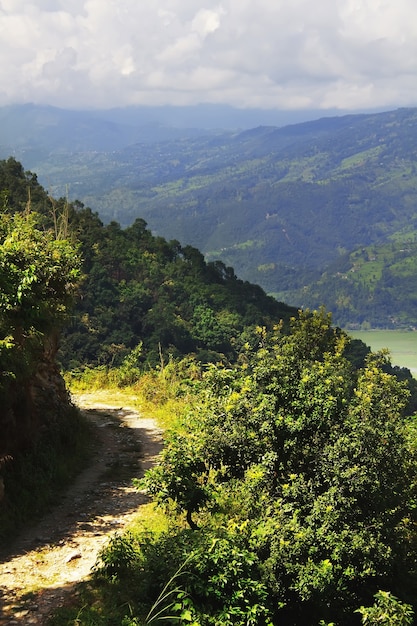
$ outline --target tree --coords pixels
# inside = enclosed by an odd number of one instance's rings
[[[216,533],[213,517],[215,511],[222,511],[225,518],[245,526],[248,547],[258,565],[259,580],[268,588],[269,606],[277,622],[298,625],[334,621],[339,625],[355,624],[354,610],[373,596],[381,588],[389,588],[403,600],[414,602],[417,583],[415,572],[415,542],[417,467],[415,453],[415,438],[402,414],[407,401],[406,385],[384,371],[386,355],[369,355],[363,369],[356,372],[344,355],[347,336],[331,326],[331,316],[322,310],[312,314],[305,312],[292,321],[292,333],[285,335],[278,326],[273,333],[258,329],[258,349],[243,355],[241,367],[230,369],[212,365],[205,378],[204,399],[182,425],[181,436],[168,434],[160,466],[148,474],[148,483],[160,502],[175,502],[180,509],[198,514],[198,525]]]
[[[3,213],[0,218],[0,361],[2,372],[0,383],[0,422],[2,426],[2,443],[5,448],[16,438],[16,433],[20,433],[19,437],[31,438],[30,428],[25,432],[25,426],[34,419],[34,394],[30,388],[41,364],[47,359],[53,365],[56,354],[59,330],[65,319],[72,302],[79,276],[80,261],[76,245],[67,240],[56,239],[54,231],[41,229],[42,219],[35,213],[16,213],[12,215]]]
[[[12,216],[3,214],[1,218],[0,237],[0,305],[1,323],[4,329],[9,328],[12,332],[14,341],[19,342],[23,341],[31,331],[46,332],[61,323],[72,301],[79,276],[80,261],[76,247],[71,241],[56,238],[53,232],[39,229],[39,216],[31,213],[25,214],[16,213]]]

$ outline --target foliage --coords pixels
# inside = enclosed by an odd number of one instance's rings
[[[250,326],[261,323],[268,326],[282,318],[287,319],[293,310],[267,296],[259,287],[238,280],[231,269],[220,263],[207,264],[199,251],[188,246],[183,247],[176,241],[168,242],[159,237],[153,237],[141,219],[123,231],[116,222],[104,227],[88,210],[79,207],[71,216],[71,226],[78,231],[81,242],[86,276],[71,326],[66,330],[61,351],[61,361],[68,370],[87,365],[124,366],[125,371],[132,372],[132,357],[138,370],[143,371],[144,365],[165,365],[171,357],[177,358],[193,352],[200,361],[221,360],[234,360]]]
[[[362,624],[372,626],[372,625],[395,626],[411,626],[413,623],[413,617],[414,613],[411,606],[400,601],[389,592],[379,591],[375,595],[375,604],[371,607],[361,607],[356,611],[362,615]]]
[[[333,313],[338,324],[344,327],[369,327],[381,326],[386,328],[415,327],[415,285],[416,281],[415,270],[417,259],[417,241],[415,237],[408,240],[400,237],[398,241],[392,240],[388,243],[363,247],[343,256],[336,262],[329,265],[319,279],[305,288],[298,295],[292,294],[305,306],[315,307],[324,302]]]
[[[25,413],[24,403],[29,401],[28,384],[45,358],[45,352],[53,355],[59,330],[69,311],[79,276],[79,259],[76,248],[69,240],[57,239],[54,232],[43,228],[41,216],[35,213],[1,213],[0,240],[0,359],[2,374],[0,381],[0,417],[5,418],[10,412]],[[3,445],[8,446],[6,430]]]
[[[144,483],[172,521],[168,532],[117,535],[100,558],[96,576],[117,593],[125,610],[115,612],[127,625],[166,618],[173,622],[207,625],[336,624],[345,626],[361,619],[409,619],[416,592],[416,428],[409,416],[407,381],[401,381],[384,353],[366,355],[362,348],[349,351],[347,334],[332,326],[329,313],[304,311],[291,319],[290,333],[286,323],[293,310],[267,296],[261,288],[237,279],[232,268],[221,262],[207,262],[197,249],[151,235],[142,219],[124,230],[114,221],[105,227],[95,214],[77,203],[51,202],[33,177],[11,160],[2,165],[4,175],[16,169],[19,184],[4,196],[5,207],[1,228],[0,297],[1,358],[5,373],[0,392],[7,413],[12,386],[29,380],[45,348],[45,338],[54,337],[68,312],[79,275],[78,246],[58,234],[71,232],[79,238],[85,276],[76,310],[62,345],[62,363],[75,368],[82,363],[101,366],[73,372],[83,381],[95,376],[99,384],[133,385],[145,400],[171,407],[170,402],[194,395],[193,404],[170,426],[160,464],[148,473]],[[29,185],[43,214],[29,212],[22,191]],[[390,595],[376,595],[375,607],[363,608],[380,589],[390,589]],[[49,467],[41,455],[39,465]]]
[[[346,357],[349,338],[331,325],[331,317],[323,310],[310,315],[309,311],[292,320],[291,335],[278,326],[273,332],[260,327],[256,331],[257,341],[247,345],[235,367],[212,364],[201,370],[192,359],[166,365],[165,369],[143,375],[142,390],[156,385],[155,400],[183,402],[180,379],[188,379],[188,405],[181,404],[182,414],[168,426],[160,465],[147,474],[145,484],[165,510],[169,525],[153,532],[149,524],[114,537],[97,563],[94,586],[84,589],[79,623],[106,626],[116,622],[137,626],[158,615],[165,622],[204,626],[233,625],[312,624],[346,626],[360,623],[361,613],[355,610],[368,606],[379,589],[391,589],[399,604],[390,608],[392,616],[400,616],[403,604],[415,605],[416,441],[415,419],[402,416],[407,397],[404,385],[386,371],[386,355],[363,352],[354,367]],[[196,528],[192,530],[186,520],[187,509]],[[166,395],[168,387],[174,394],[169,400]]]
[[[4,190],[5,217],[3,232],[14,223],[21,236],[12,246],[20,245],[24,252],[21,262],[25,270],[12,272],[13,250],[9,250],[8,284],[3,285],[9,308],[13,309],[13,289],[25,302],[25,311],[32,316],[38,312],[45,324],[47,314],[65,312],[65,305],[59,299],[70,286],[69,277],[76,278],[77,251],[81,256],[84,279],[79,287],[75,309],[61,340],[60,362],[66,370],[92,366],[119,367],[124,364],[127,385],[133,383],[132,358],[141,373],[146,366],[164,365],[172,358],[194,353],[200,361],[234,360],[250,328],[257,324],[270,325],[282,318],[287,320],[295,310],[267,296],[260,287],[238,280],[233,269],[218,261],[207,263],[201,253],[193,247],[152,235],[143,219],[137,219],[125,230],[116,221],[104,226],[97,215],[77,201],[69,204],[65,199],[56,200],[47,195],[32,173],[24,171],[20,163],[12,159],[0,162],[0,189]],[[34,218],[25,211],[28,205],[39,216],[32,237],[32,252],[25,248],[25,239]],[[79,249],[72,243],[61,237],[62,232],[79,242]],[[45,312],[30,304],[41,298]],[[35,257],[45,244],[45,248],[35,263]]]
[[[404,599],[413,602],[417,582],[414,574],[416,461],[414,445],[410,445],[406,421],[401,417],[408,396],[404,385],[383,370],[385,355],[370,355],[363,369],[356,372],[343,355],[346,336],[332,327],[329,315],[322,311],[312,315],[307,313],[292,322],[292,333],[287,336],[278,328],[272,335],[259,329],[259,347],[247,356],[240,369],[233,370],[212,366],[205,378],[205,398],[185,421],[181,431],[168,434],[160,466],[149,472],[147,480],[150,490],[163,503],[173,502],[184,511],[198,513],[198,525],[213,532],[213,542],[220,547],[218,519],[228,518],[240,527],[239,541],[233,536],[228,562],[237,543],[251,553],[256,571],[255,577],[266,589],[268,606],[282,607],[273,611],[273,621],[295,624],[316,623],[321,621],[354,624],[353,611],[384,584]]]
[[[5,484],[5,494],[0,517],[0,538],[3,540],[46,508],[85,461],[85,445],[89,439],[86,427],[77,412],[71,405],[55,359],[59,332],[69,313],[80,276],[80,261],[77,246],[67,235],[67,214],[51,203],[34,175],[23,170],[22,166],[13,159],[0,163],[0,189],[2,204],[0,215],[0,457],[0,467]],[[46,211],[52,211],[48,219]]]
[[[102,554],[95,574],[101,579],[110,580],[114,590],[120,590],[130,581],[129,605],[136,608],[137,622],[126,616],[126,623],[148,624],[159,619],[168,619],[168,623],[226,624],[270,625],[270,612],[267,606],[267,590],[258,577],[258,560],[255,554],[245,546],[245,540],[241,538],[243,528],[231,523],[217,529],[216,536],[211,531],[194,534],[186,530],[165,532],[157,536],[146,533],[135,535],[129,534],[124,538],[116,538]]]
[[[12,216],[3,213],[1,217],[0,242],[0,280],[1,292],[0,307],[2,330],[10,329],[16,341],[22,340],[33,329],[40,332],[48,332],[61,321],[73,299],[76,283],[79,276],[79,261],[74,245],[69,241],[56,238],[53,232],[42,229],[40,216],[31,213],[23,214],[16,213]]]
[[[79,269],[80,261],[76,245],[72,242],[59,236],[62,231],[57,224],[67,217],[54,211],[56,230],[49,226],[45,216],[30,210],[46,204],[50,206],[48,198],[33,174],[24,172],[22,166],[13,159],[1,163],[0,172],[0,180],[3,197],[0,232],[0,326],[4,350],[11,349],[11,345],[22,348],[61,325],[72,303],[79,277]]]

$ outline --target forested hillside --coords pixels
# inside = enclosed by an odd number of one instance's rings
[[[198,249],[152,235],[141,218],[125,229],[115,222],[104,225],[96,214],[79,203],[50,197],[34,176],[13,158],[0,162],[1,217],[0,240],[0,362],[3,374],[0,383],[1,464],[5,467],[5,506],[0,502],[0,540],[26,519],[21,510],[30,499],[39,506],[39,474],[48,488],[69,459],[79,466],[79,443],[89,439],[66,393],[57,358],[79,385],[93,378],[127,388],[138,397],[147,381],[148,395],[169,422],[161,462],[136,485],[154,498],[164,511],[160,526],[150,517],[145,528],[114,536],[100,555],[92,578],[63,609],[65,624],[141,626],[159,621],[205,626],[306,626],[346,626],[376,623],[414,624],[417,586],[416,565],[417,490],[416,385],[407,370],[392,367],[386,354],[370,354],[366,347],[332,324],[332,315],[324,310],[300,312],[267,296],[262,288],[237,278],[232,268],[219,261],[206,262]]]
[[[207,262],[198,250],[190,246],[181,246],[178,241],[153,236],[142,219],[138,219],[130,227],[123,229],[115,221],[104,226],[97,215],[77,202],[69,205],[65,199],[57,200],[51,198],[37,181],[36,175],[24,171],[20,163],[10,159],[1,163],[0,179],[6,216],[27,213],[26,220],[37,219],[46,227],[58,232],[56,246],[63,247],[61,229],[65,226],[66,236],[73,240],[82,260],[82,274],[74,307],[61,343],[60,361],[66,368],[93,365],[119,365],[134,348],[139,363],[154,364],[170,357],[192,353],[204,361],[222,358],[233,361],[244,343],[251,338],[251,330],[258,325],[272,325],[282,319],[287,321],[296,311],[266,295],[260,287],[238,279],[232,268],[219,261]],[[28,284],[40,282],[28,275]]]
[[[300,301],[303,306],[314,308],[325,302],[334,315],[334,319],[344,328],[369,328],[373,326],[388,328],[406,328],[415,329],[417,320],[417,240],[412,237],[393,237],[389,243],[364,247],[342,256],[327,268],[318,281],[294,292],[291,299]]]
[[[90,365],[119,365],[134,349],[138,365],[145,363],[153,365],[169,358],[193,353],[198,360],[207,361],[222,359],[233,362],[245,341],[252,341],[253,330],[258,324],[270,326],[282,319],[287,321],[296,311],[268,296],[260,287],[237,279],[232,268],[219,261],[206,263],[202,254],[195,248],[152,236],[144,221],[139,219],[124,230],[115,221],[105,226],[89,211],[78,207],[72,215],[70,223],[77,230],[81,243],[85,276],[71,323],[64,335],[61,352],[62,364],[67,368]]]
[[[82,467],[89,438],[84,425],[71,403],[62,374],[62,368],[79,372],[98,365],[105,369],[120,366],[124,383],[137,379],[140,372],[155,366],[164,367],[172,358],[188,356],[202,362],[222,360],[226,363],[235,361],[243,345],[254,342],[256,325],[271,326],[283,319],[287,321],[295,310],[268,297],[260,287],[238,280],[232,269],[220,262],[206,263],[198,250],[152,236],[142,219],[123,231],[115,221],[106,227],[95,214],[78,203],[69,204],[65,199],[54,199],[40,185],[35,174],[27,171],[13,158],[0,162],[0,191],[1,205],[0,240],[0,541],[21,523],[36,516],[54,498],[54,493]]]
[[[35,162],[43,182],[61,194],[80,199],[98,213],[105,224],[114,219],[123,226],[131,224],[138,218],[145,219],[153,233],[198,248],[208,261],[220,259],[227,266],[233,266],[239,278],[258,284],[281,300],[299,306],[305,305],[302,289],[320,279],[321,274],[345,256],[364,247],[415,241],[417,228],[415,202],[417,187],[416,163],[417,147],[417,113],[415,109],[402,109],[385,113],[327,118],[281,128],[261,127],[241,132],[212,132],[191,137],[184,132],[183,139],[145,141],[111,152],[55,151]],[[396,297],[382,306],[368,307],[367,320],[371,325],[416,324],[415,314]],[[359,323],[363,298],[344,310],[334,309],[337,323]],[[309,302],[319,300],[332,310],[333,301],[321,280],[309,295]],[[370,302],[374,299],[374,284],[362,285]],[[350,297],[355,298],[355,290],[351,290]]]

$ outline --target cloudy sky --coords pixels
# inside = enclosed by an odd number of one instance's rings
[[[29,102],[48,104],[69,108],[105,108],[136,104],[172,104],[221,103],[244,108],[286,109],[363,109],[417,105],[417,0],[0,0],[0,105]]]

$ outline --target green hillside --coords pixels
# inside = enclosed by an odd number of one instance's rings
[[[13,158],[0,162],[0,470],[0,541],[10,543],[19,528],[34,522],[46,507],[66,500],[78,513],[68,524],[67,505],[53,519],[62,519],[62,533],[51,541],[49,519],[33,530],[37,563],[59,544],[74,550],[74,534],[109,533],[90,501],[105,493],[95,488],[99,481],[114,504],[104,511],[118,529],[102,547],[88,577],[73,586],[61,583],[57,614],[45,594],[53,580],[39,575],[40,585],[22,586],[16,598],[7,592],[6,618],[40,616],[38,598],[46,600],[50,625],[136,626],[160,622],[201,626],[230,626],[402,624],[415,625],[417,538],[416,493],[417,489],[416,382],[407,369],[392,366],[386,353],[370,353],[361,341],[352,341],[325,310],[298,312],[268,296],[261,287],[237,278],[232,268],[221,261],[206,261],[199,249],[152,234],[140,217],[124,230],[115,220],[106,225],[87,207],[48,195],[35,177]],[[88,426],[70,399],[57,360],[61,335],[61,362],[80,386],[107,383],[126,388],[121,409],[108,407],[101,414],[116,436],[101,435],[101,446],[92,445],[103,419]],[[163,450],[155,457],[155,428],[145,430],[135,421],[127,438],[116,435],[114,414],[136,415],[129,405],[140,400],[141,414],[147,417],[150,406],[164,416]],[[134,486],[141,490],[140,501],[123,504],[116,492],[128,487],[125,450],[139,456],[138,442],[146,446],[146,462],[135,466]],[[362,251],[362,257],[352,255],[356,274],[375,286],[384,272],[377,253]],[[93,459],[81,498],[64,489],[91,454]],[[413,265],[411,241],[393,242],[385,252],[393,272],[402,252]],[[135,520],[134,507],[146,501],[145,492],[161,510],[148,503]],[[56,558],[64,569],[74,558]],[[122,471],[126,481],[112,483]],[[128,526],[118,518],[129,512]],[[142,475],[149,460],[152,468]]]
[[[352,252],[370,246],[384,245],[399,233],[410,241],[415,239],[417,228],[416,194],[417,188],[417,109],[401,109],[384,113],[327,118],[281,128],[261,127],[241,132],[212,132],[182,139],[136,143],[115,152],[56,152],[36,163],[36,171],[55,194],[78,198],[97,212],[105,223],[115,220],[123,226],[131,225],[138,217],[145,219],[152,233],[200,249],[208,261],[219,260],[234,268],[238,277],[261,286],[268,292],[293,305],[300,306],[306,301],[299,289],[314,283],[314,302],[321,301],[331,310],[334,302],[319,290],[323,272]],[[369,323],[388,326],[394,318],[415,325],[415,314],[391,304],[377,314],[370,311]],[[344,311],[341,319],[357,323],[359,303]]]
[[[398,241],[394,239],[389,243],[361,248],[345,256],[339,261],[328,268],[317,281],[293,294],[293,299],[299,299],[307,306],[314,308],[324,301],[333,312],[335,318],[341,326],[366,329],[372,326],[378,326],[390,328],[405,327],[414,327],[417,319],[417,242],[415,238],[411,240]]]
[[[181,246],[179,241],[153,236],[142,219],[138,219],[124,230],[116,221],[104,226],[98,216],[78,202],[72,204],[49,197],[34,175],[24,171],[22,165],[13,159],[0,162],[0,189],[6,214],[25,212],[29,209],[42,217],[41,225],[57,230],[57,220],[64,216],[67,222],[65,228],[71,238],[76,239],[82,262],[83,279],[80,283],[74,310],[62,336],[60,354],[61,364],[67,369],[80,367],[119,365],[134,351],[134,363],[151,365],[170,358],[192,353],[201,361],[223,360],[233,362],[244,344],[253,340],[256,326],[272,326],[282,320],[287,322],[297,311],[267,295],[259,286],[237,278],[232,268],[219,261],[206,262],[200,251],[192,246]]]

